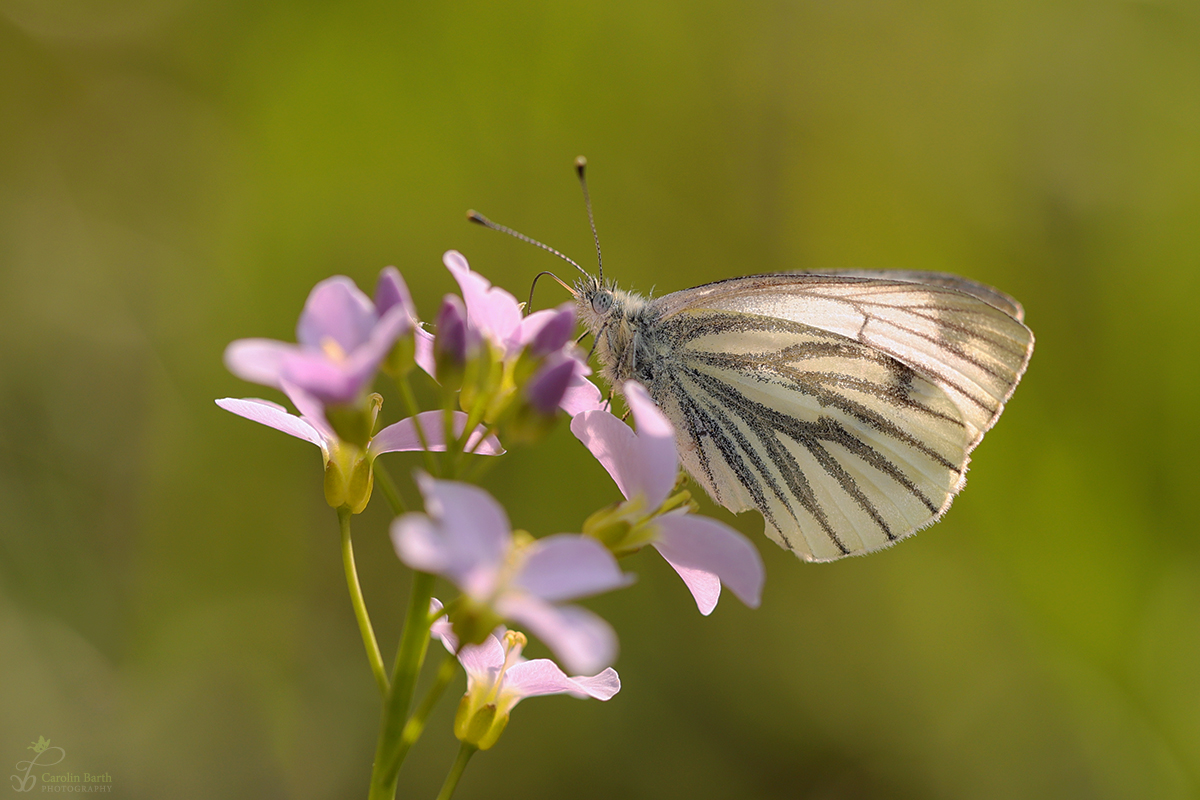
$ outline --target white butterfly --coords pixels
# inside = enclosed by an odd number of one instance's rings
[[[822,562],[881,549],[939,520],[963,486],[970,454],[998,418],[1030,361],[1034,341],[1018,302],[996,289],[947,273],[885,271],[768,274],[720,281],[649,300],[618,289],[593,276],[558,251],[470,211],[471,220],[520,238],[565,259],[587,276],[573,288],[582,322],[596,338],[595,351],[613,388],[631,379],[642,384],[673,424],[684,469],[721,505],[735,512],[756,509],[764,515],[768,536],[803,559]],[[587,200],[583,158],[575,162]]]
[[[676,427],[680,457],[687,471],[718,503],[735,512],[757,508],[772,539],[805,560],[827,561],[884,548],[939,519],[964,483],[969,454],[995,422],[1028,364],[1034,343],[1018,302],[994,289],[947,273],[881,272],[789,273],[730,279],[648,300],[589,278],[576,285],[581,320],[596,337],[596,352],[613,387],[631,379],[641,383]]]

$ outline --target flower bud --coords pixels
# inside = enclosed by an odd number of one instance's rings
[[[498,713],[496,703],[490,703],[476,709],[470,693],[463,696],[455,716],[454,731],[456,738],[465,743],[476,747],[481,750],[486,750],[493,746],[507,725],[509,718],[508,713]]]
[[[416,312],[409,291],[398,270],[394,266],[390,266],[381,271],[374,294],[374,303],[378,316],[382,317],[395,306],[401,306],[410,320],[416,321]]]
[[[525,388],[525,397],[531,409],[542,415],[553,417],[556,413],[559,405],[577,370],[580,363],[569,357],[562,357],[558,359],[551,359],[534,375]]]
[[[462,384],[468,360],[478,351],[480,339],[478,332],[468,325],[466,310],[461,299],[454,295],[446,295],[439,311],[436,322],[436,334],[433,345],[437,381],[449,391],[457,390]]]
[[[560,355],[553,356],[538,370],[521,390],[520,398],[505,429],[507,436],[513,437],[515,441],[535,441],[545,435],[556,422],[558,407],[581,364],[572,358]]]
[[[370,498],[373,487],[373,476],[371,459],[367,451],[346,442],[342,442],[332,448],[326,466],[324,480],[324,490],[327,503],[335,509],[346,507],[354,514],[362,513]]]
[[[529,345],[529,351],[536,357],[540,358],[562,349],[571,338],[576,326],[575,310],[573,304],[568,303],[559,307],[542,327],[537,331]]]
[[[382,363],[381,368],[386,374],[396,377],[404,377],[415,365],[415,345],[414,330],[418,323],[416,311],[407,287],[398,270],[392,265],[381,271],[374,294],[374,303],[377,315],[382,318],[389,313],[401,314],[409,319],[409,324],[401,334]]]

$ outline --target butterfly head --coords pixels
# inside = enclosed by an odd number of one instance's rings
[[[596,277],[589,276],[580,280],[574,289],[580,323],[595,337],[594,351],[602,365],[604,378],[614,387],[629,379],[645,379],[637,367],[648,368],[653,362],[650,351],[652,344],[651,338],[645,334],[653,327],[654,309],[646,299],[638,295],[618,289]]]
[[[600,278],[593,276],[585,276],[575,283],[574,294],[577,303],[579,320],[594,336],[607,325],[618,305],[618,291],[611,285],[604,284]]]

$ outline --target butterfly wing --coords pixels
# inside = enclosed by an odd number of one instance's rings
[[[994,422],[1028,362],[1033,337],[1020,321],[1020,306],[997,291],[952,276],[907,273],[771,275],[729,280],[654,300],[660,317],[652,338],[666,349],[663,368],[647,387],[677,428],[683,465],[719,503],[736,512],[754,508],[763,513],[769,536],[804,559],[822,561],[882,548],[937,520],[963,485],[970,452]]]
[[[668,295],[657,301],[662,320],[668,320],[673,314],[701,309],[759,315],[801,323],[841,335],[889,355],[928,378],[947,393],[963,413],[964,421],[972,433],[972,448],[992,426],[1026,368],[1033,349],[1033,334],[1023,323],[1023,311],[1017,301],[986,285],[943,273],[888,271],[844,271],[833,273],[788,273],[731,279]]]

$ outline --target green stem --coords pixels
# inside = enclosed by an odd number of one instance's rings
[[[460,470],[464,454],[466,450],[465,446],[472,433],[482,420],[486,412],[488,399],[486,395],[481,394],[471,408],[464,426],[462,436],[456,441],[454,451],[454,465],[456,473]]]
[[[396,483],[384,466],[376,459],[373,463],[372,467],[376,478],[394,515],[398,516],[407,512],[407,508],[398,490]]]
[[[428,692],[403,728],[398,758],[402,762],[408,751],[419,738],[423,732],[428,717],[447,687],[457,674],[457,659],[452,655],[447,653]]]
[[[403,734],[416,683],[429,641],[429,609],[434,583],[434,575],[414,571],[411,594],[392,677],[391,688],[385,699],[374,762],[369,796],[370,800],[394,800],[399,771],[407,748],[403,748]]]
[[[444,408],[442,413],[443,431],[443,439],[446,444],[446,459],[452,477],[456,474],[459,455],[461,451],[461,441],[455,434],[453,429],[454,409],[452,405],[453,396],[447,398],[451,404]]]
[[[347,507],[338,508],[338,514],[341,532],[341,546],[346,578],[353,608],[363,641],[369,663],[382,695],[387,696],[389,686],[380,651],[367,611],[356,571],[351,536],[350,522],[351,512]]]
[[[458,755],[436,800],[450,800],[465,769],[471,757],[477,752],[477,748],[464,742],[460,748]]]
[[[496,464],[502,460],[495,457],[479,457],[474,464],[470,465],[464,470],[462,480],[469,483],[479,483],[482,476]]]

